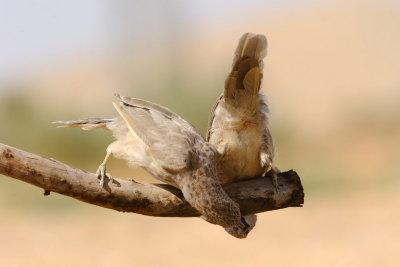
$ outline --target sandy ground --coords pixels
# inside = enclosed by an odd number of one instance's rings
[[[76,209],[69,208],[64,212],[61,208],[53,212],[15,209],[0,205],[0,266],[353,266],[399,266],[400,244],[400,206],[399,187],[379,192],[362,192],[342,196],[307,195],[305,207],[269,212],[259,215],[258,225],[246,240],[237,240],[225,233],[220,227],[209,224],[197,218],[182,219],[176,218],[155,218],[132,214],[120,213],[92,206],[76,201]],[[51,196],[45,199],[51,200]]]

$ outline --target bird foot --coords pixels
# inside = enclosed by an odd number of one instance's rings
[[[277,173],[273,172],[275,173],[272,173],[272,182],[274,186],[276,193],[276,194],[280,194],[281,192],[279,188],[278,177]]]
[[[263,174],[263,176],[271,177],[272,179],[272,181],[275,191],[276,194],[280,194],[281,192],[279,188],[278,177],[278,173],[280,173],[279,169],[278,169],[274,166],[269,165],[265,170]]]
[[[106,166],[105,164],[101,164],[98,169],[97,168],[96,174],[99,180],[100,186],[102,189],[104,186],[105,178],[112,182],[113,180],[113,176],[110,174],[106,172]]]

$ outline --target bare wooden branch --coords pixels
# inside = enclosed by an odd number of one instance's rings
[[[114,178],[114,181],[106,181],[103,190],[100,186],[96,175],[69,166],[56,160],[41,157],[0,143],[0,173],[45,189],[45,194],[56,192],[85,202],[103,207],[125,212],[132,212],[152,216],[186,217],[199,216],[198,212],[185,201],[180,190],[172,186],[164,184],[156,184],[140,183],[130,179],[120,179]],[[304,194],[300,179],[295,171],[280,173],[278,179],[281,194],[276,194],[271,180],[264,177],[238,181],[224,185],[225,190],[233,199],[239,203],[243,215],[290,207],[298,207],[302,205],[304,200]]]

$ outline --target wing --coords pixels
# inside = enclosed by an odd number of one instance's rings
[[[123,96],[116,94],[117,97],[126,105],[149,110],[153,110],[158,112],[171,119],[181,117],[169,109],[158,104],[147,101],[140,99]]]
[[[273,141],[272,136],[268,128],[269,120],[269,110],[265,97],[261,97],[260,100],[260,110],[262,114],[263,118],[264,128],[262,135],[263,144],[261,149],[261,153],[263,153],[267,154],[271,165],[275,156],[275,149]]]
[[[194,148],[195,142],[204,140],[194,127],[175,113],[166,108],[144,100],[119,96],[121,102],[117,104],[113,103],[115,108],[126,123],[133,136],[141,141],[148,149],[153,159],[157,161],[165,169],[171,171],[176,171],[187,168],[194,164],[198,161]]]
[[[210,137],[212,134],[212,127],[214,120],[215,116],[215,112],[216,110],[223,98],[223,95],[221,94],[214,105],[209,116],[208,123],[207,131],[206,136],[206,141],[209,141]]]
[[[272,137],[270,132],[268,128],[265,128],[262,138],[263,141],[262,152],[266,153],[269,157],[271,163],[272,163],[275,156],[275,149]]]

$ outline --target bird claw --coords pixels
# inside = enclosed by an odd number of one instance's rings
[[[278,175],[276,174],[280,173],[279,168],[278,170],[275,166],[269,165],[267,165],[263,174],[263,176],[271,175],[272,179],[272,182],[275,189],[276,194],[280,194],[281,192],[279,188],[278,177]]]
[[[272,179],[274,180],[272,180],[276,193],[276,194],[280,194],[281,193],[279,187],[278,178],[277,173],[273,173],[272,175]]]
[[[107,177],[108,180],[112,182],[113,180],[113,176],[111,174],[107,173],[105,164],[101,164],[97,170],[96,173],[97,176],[100,181],[99,182],[101,188],[105,187],[104,186],[105,178]]]

